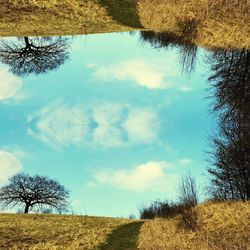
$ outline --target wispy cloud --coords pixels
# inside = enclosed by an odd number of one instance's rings
[[[36,130],[30,129],[28,130],[31,135],[44,142],[53,145],[65,146],[70,144],[79,145],[82,141],[86,140],[89,128],[89,120],[88,116],[85,111],[78,106],[71,106],[67,104],[60,102],[57,102],[50,104],[41,110],[27,118],[29,122],[35,122],[36,126]]]
[[[14,97],[18,92],[22,85],[22,80],[6,70],[7,69],[0,69],[0,101],[3,101]]]
[[[144,59],[132,59],[130,60],[117,62],[116,64],[112,64],[103,66],[99,66],[95,65],[91,68],[94,68],[96,77],[102,80],[121,80],[123,81],[128,80],[132,81],[141,86],[145,87],[149,89],[164,89],[174,87],[174,83],[168,78],[171,77],[180,75],[180,71],[173,65],[171,65],[165,60],[151,60],[151,61]]]
[[[179,161],[180,164],[185,166],[189,166],[193,161],[192,159],[184,158],[180,160]]]
[[[157,114],[154,110],[150,109],[147,109],[135,108],[130,110],[126,119],[123,124],[124,129],[128,132],[127,133],[129,140],[130,141],[135,143],[140,142],[150,142],[155,140],[157,135],[156,131],[159,131],[160,127],[160,123],[158,122],[159,118]]]
[[[4,150],[0,150],[0,184],[4,184],[10,177],[19,172],[22,170],[22,165],[21,163],[13,153]]]
[[[177,191],[177,186],[181,175],[185,170],[183,166],[191,164],[192,160],[183,158],[172,162],[162,161],[149,161],[145,163],[137,165],[132,168],[113,169],[105,168],[100,169],[96,171],[93,175],[93,181],[89,182],[88,187],[109,186],[120,189],[133,191],[144,192],[142,191],[152,190],[160,192],[171,192],[170,196]]]
[[[140,144],[150,143],[157,139],[160,129],[160,120],[157,111],[146,107],[136,107],[124,104],[108,103],[102,103],[99,105],[92,105],[88,106],[80,105],[70,105],[60,101],[58,101],[49,105],[28,117],[28,122],[30,123],[29,134],[38,139],[53,146],[57,146],[61,147],[69,145],[84,145],[82,144],[99,145],[105,147],[114,147],[130,145],[135,143]]]
[[[189,92],[193,90],[191,86],[189,85],[181,85],[179,89],[180,91],[185,92]]]
[[[148,189],[153,189],[159,187],[162,181],[166,179],[165,169],[170,165],[166,162],[155,162],[151,161],[144,164],[139,165],[131,169],[122,169],[116,170],[106,169],[100,170],[95,174],[94,179],[95,179],[94,183],[101,185],[105,185],[112,186],[117,188],[130,190],[133,191],[144,191]]]

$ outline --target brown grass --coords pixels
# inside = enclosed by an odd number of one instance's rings
[[[140,236],[140,244],[139,242],[140,249],[151,250],[184,250],[188,249],[193,250],[246,250],[250,248],[250,203],[244,203],[239,202],[235,203],[225,203],[205,204],[197,206],[198,217],[199,215],[198,224],[198,230],[195,232],[184,229],[179,226],[179,218],[169,219],[158,219],[144,223],[141,229]]]
[[[100,4],[99,0],[38,0],[5,0],[0,2],[0,36],[8,36],[55,35],[78,34],[86,34],[106,32],[127,31],[134,29],[119,22],[113,18],[107,6]],[[122,5],[122,9],[118,4],[113,11],[122,12],[126,11],[126,7],[129,3]]]
[[[200,44],[206,47],[229,48],[245,47],[250,48],[250,37],[249,0],[165,0],[141,0],[139,3],[139,11],[142,23],[147,29],[151,29],[157,31],[166,31],[174,33],[180,36],[184,34],[187,38],[197,44]],[[190,30],[186,30],[188,26]]]
[[[75,250],[79,249],[114,250],[133,250],[137,249],[148,250],[246,250],[250,249],[250,203],[235,202],[233,203],[228,202],[226,203],[205,203],[197,206],[198,220],[198,229],[195,231],[187,230],[180,225],[180,218],[176,217],[171,219],[158,219],[147,221],[109,218],[62,215],[10,214],[0,214],[0,249],[37,249],[41,250],[46,249],[70,249]]]
[[[131,220],[125,219],[120,219],[96,217],[53,215],[40,215],[30,214],[26,215],[20,214],[0,214],[0,249],[37,249],[41,250],[46,249],[70,249],[74,250],[81,249],[97,249],[100,245],[100,249],[106,249],[105,240],[109,244],[114,244],[114,242],[109,243],[109,235],[117,230],[126,234],[124,236],[125,240],[127,234],[132,240],[132,236],[127,231],[134,228],[137,224]],[[128,230],[122,231],[125,225]],[[110,250],[114,248],[111,247]]]
[[[0,3],[0,36],[49,35],[78,34],[85,34],[105,32],[127,31],[138,29],[151,29],[157,31],[166,31],[181,36],[185,35],[187,40],[191,40],[196,44],[211,48],[250,48],[250,37],[249,0],[122,0],[28,0],[2,0]]]

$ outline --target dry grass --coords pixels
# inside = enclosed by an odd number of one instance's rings
[[[249,0],[169,0],[165,1],[161,0],[141,0],[139,3],[139,11],[142,24],[149,29],[157,31],[166,31],[174,33],[181,36],[183,32],[187,39],[192,40],[195,44],[200,44],[206,47],[221,47],[225,48],[250,47],[250,31],[249,26],[250,22],[249,15]],[[186,29],[191,26],[192,30],[188,30]]]
[[[246,250],[250,249],[250,203],[243,203],[239,202],[237,203],[220,203],[199,205],[197,209],[199,217],[198,222],[198,230],[195,232],[190,231],[180,228],[178,218],[170,219],[158,219],[144,223],[141,229],[140,236],[140,244],[139,242],[140,249],[151,250],[184,250],[188,249],[193,250]]]
[[[130,27],[113,18],[114,13],[120,14],[124,19],[128,18],[127,12],[131,4],[131,0],[125,0],[123,3],[115,5],[107,5],[103,4],[104,0],[21,0],[0,0],[0,36],[49,35],[80,34],[87,34],[104,32],[127,31],[135,29],[138,25],[132,22]],[[128,14],[133,15],[132,10]]]
[[[250,203],[234,202],[236,203],[208,203],[197,206],[198,218],[198,230],[194,232],[186,229],[180,226],[178,217],[171,219],[157,219],[150,221],[137,221],[125,219],[116,219],[112,218],[57,215],[42,215],[4,214],[0,214],[0,249],[37,249],[41,250],[46,249],[70,249],[75,250],[79,249],[114,250],[133,250],[137,249],[150,250],[246,250],[250,249]]]
[[[195,43],[206,47],[227,48],[250,48],[250,37],[249,0],[122,0],[29,0],[0,0],[0,36],[46,35],[83,34],[106,32],[126,31],[144,28],[153,30],[170,32],[177,35],[185,35],[187,40],[191,40]]]
[[[37,249],[41,250],[46,249],[70,249],[74,250],[81,249],[107,249],[112,250],[112,244],[120,244],[113,242],[109,235],[114,232],[124,238],[128,237],[133,238],[128,231],[138,227],[138,222],[125,219],[120,219],[96,217],[73,216],[57,215],[38,215],[32,214],[28,215],[14,214],[0,214],[0,249]],[[108,242],[104,244],[106,240]]]

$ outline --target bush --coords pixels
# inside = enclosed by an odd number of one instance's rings
[[[197,229],[198,225],[198,215],[196,210],[195,207],[198,203],[198,199],[196,183],[194,178],[188,173],[187,175],[183,176],[182,175],[181,181],[179,187],[179,213],[181,217],[180,225],[184,226],[185,228],[190,229],[194,231]]]
[[[179,204],[172,202],[166,201],[160,202],[162,201],[155,201],[151,203],[150,206],[142,206],[140,210],[140,218],[143,219],[165,218],[170,218],[176,216],[178,213],[179,215]]]
[[[196,206],[198,203],[197,190],[195,180],[190,174],[185,175],[187,176],[182,176],[181,181],[179,187],[179,198],[178,202],[160,201],[155,201],[151,203],[148,207],[144,205],[140,209],[140,218],[143,219],[166,218],[171,218],[179,216],[180,220],[179,225],[188,229],[195,231],[198,227],[198,214],[196,210]]]

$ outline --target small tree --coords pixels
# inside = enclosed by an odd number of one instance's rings
[[[179,211],[181,218],[182,225],[189,229],[193,230],[193,231],[197,229],[198,214],[197,213],[195,209],[195,207],[198,203],[198,194],[195,180],[191,175],[190,173],[186,174],[188,175],[182,176],[181,181],[179,187]]]
[[[58,181],[50,179],[47,177],[35,175],[36,176],[30,176],[23,173],[19,173],[9,179],[9,184],[6,185],[0,188],[0,203],[6,207],[10,206],[14,207],[20,205],[24,205],[24,213],[28,213],[30,210],[36,206],[42,209],[52,208],[57,210],[59,212],[65,211],[68,205],[69,191],[64,188]]]
[[[67,38],[59,37],[23,37],[25,38],[11,39],[4,39],[0,40],[0,60],[1,62],[10,66],[10,71],[15,74],[19,76],[24,76],[32,73],[37,74],[45,73],[51,70],[55,70],[66,61],[69,57],[69,53],[68,51],[69,47]]]

